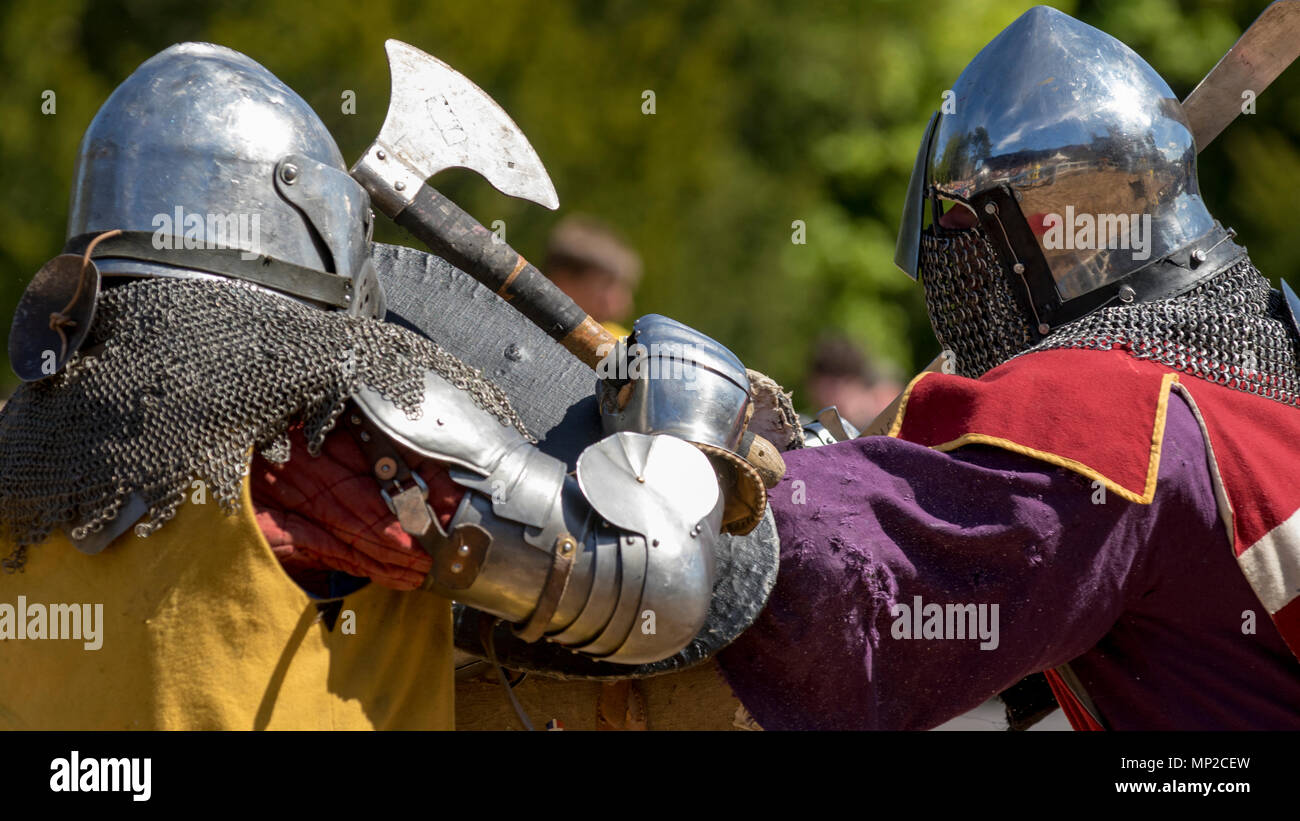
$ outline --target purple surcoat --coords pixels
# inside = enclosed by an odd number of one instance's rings
[[[947,454],[889,437],[873,437],[787,453],[788,475],[770,494],[781,545],[780,573],[772,597],[756,624],[718,657],[739,699],[766,729],[928,729],[969,710],[1028,674],[1069,662],[1111,729],[1300,729],[1300,662],[1290,653],[1239,570],[1218,515],[1203,436],[1186,402],[1175,393],[1170,401],[1156,495],[1148,506],[1101,494],[1082,476],[1028,457],[986,446],[967,446]],[[982,608],[987,628],[996,624],[996,639],[915,637],[917,604]]]

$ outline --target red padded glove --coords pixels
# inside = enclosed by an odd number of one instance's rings
[[[291,458],[285,465],[275,465],[256,455],[251,465],[250,486],[258,526],[288,574],[311,591],[326,570],[337,570],[370,579],[386,587],[401,590],[418,589],[432,566],[431,558],[413,537],[404,531],[380,495],[380,487],[357,443],[342,430],[327,435],[319,457],[310,457],[301,428],[290,430]],[[423,459],[398,446],[412,470],[419,473],[429,487],[431,506],[444,528],[448,524],[465,490],[452,482],[443,463]]]

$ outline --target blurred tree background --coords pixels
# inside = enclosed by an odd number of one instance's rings
[[[369,144],[385,116],[389,83],[383,40],[400,38],[446,60],[491,93],[521,126],[550,170],[562,203],[559,214],[504,197],[467,172],[448,172],[435,183],[485,224],[504,219],[510,243],[530,258],[540,259],[547,233],[561,214],[574,210],[598,215],[623,231],[645,258],[647,274],[637,298],[637,313],[663,312],[711,334],[799,394],[809,351],[820,332],[839,329],[906,373],[937,354],[918,287],[891,265],[899,210],[924,124],[962,68],[988,40],[1032,4],[1017,0],[841,0],[826,3],[597,0],[430,2],[426,0],[237,0],[219,5],[173,0],[3,0],[0,66],[8,80],[0,104],[0,265],[0,308],[4,337],[17,298],[34,272],[62,247],[73,161],[80,136],[104,98],[143,60],[175,41],[207,39],[243,51],[270,69],[314,105],[351,161]],[[1239,230],[1261,268],[1275,277],[1300,269],[1286,204],[1300,189],[1300,68],[1294,68],[1257,100],[1258,113],[1235,123],[1202,157],[1200,179],[1213,214]],[[1056,5],[1130,44],[1184,97],[1266,5],[1264,0],[1081,0]],[[411,242],[395,227],[382,222],[377,240]],[[56,92],[56,114],[41,113],[44,91]],[[344,91],[356,92],[356,114],[343,114]],[[5,356],[0,397],[14,385]],[[643,114],[643,92],[654,91],[655,113]],[[795,220],[805,225],[806,243],[792,243]]]

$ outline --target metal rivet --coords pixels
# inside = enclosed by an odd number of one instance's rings
[[[570,539],[565,539],[561,544],[561,552],[565,554],[571,553],[576,544]]]
[[[1025,270],[1024,264],[1018,262],[1013,265],[1013,271],[1018,274],[1023,274]]]
[[[361,420],[359,416],[353,414],[350,418],[351,423],[355,425],[361,424]]]
[[[645,477],[640,475],[636,477],[637,482],[640,483],[644,484],[646,481]]]
[[[1118,295],[1120,300],[1125,303],[1130,303],[1134,301],[1136,295],[1134,289],[1125,283],[1118,290]]]
[[[449,568],[452,573],[459,573],[463,570],[463,565],[459,562],[453,562]]]
[[[406,185],[404,181],[400,181],[395,182],[394,186],[395,190],[400,191],[405,190]]]
[[[1038,332],[1042,335],[1047,335],[1050,330],[1050,326],[1045,323],[1040,323],[1038,326]]]
[[[463,556],[468,556],[470,552],[470,548],[467,544],[463,544],[458,547],[457,553]]]
[[[378,149],[376,152],[376,156],[378,160],[382,161],[386,160],[386,152],[382,149]]]
[[[295,183],[300,171],[297,166],[291,163],[288,163],[282,166],[280,175],[283,182],[291,185]]]
[[[360,433],[360,439],[364,442],[369,442],[371,438],[369,434],[364,431]]]
[[[444,420],[440,418],[439,418],[437,419],[436,420],[436,424],[441,426],[445,424]]]
[[[988,214],[997,214],[997,208],[995,204],[990,202],[985,204],[984,211]]]
[[[1193,260],[1198,263],[1202,263],[1205,262],[1208,256],[1206,252],[1202,249],[1196,249],[1191,255]]]
[[[658,539],[654,539],[653,541],[652,539],[652,547],[656,547],[659,546],[660,542]]]
[[[375,466],[375,472],[381,478],[385,479],[390,478],[396,473],[396,461],[390,457],[384,457],[377,462]]]

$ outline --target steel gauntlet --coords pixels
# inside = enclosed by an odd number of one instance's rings
[[[692,443],[707,456],[716,473],[724,495],[723,525],[728,533],[750,533],[760,520],[766,507],[766,488],[780,476],[763,475],[755,464],[766,466],[763,461],[746,458],[752,452],[780,462],[776,449],[745,432],[753,410],[750,381],[743,363],[728,348],[686,325],[660,315],[648,315],[637,320],[631,335],[603,360],[596,373],[602,378],[598,389],[603,427],[606,432],[633,432],[671,435]]]

